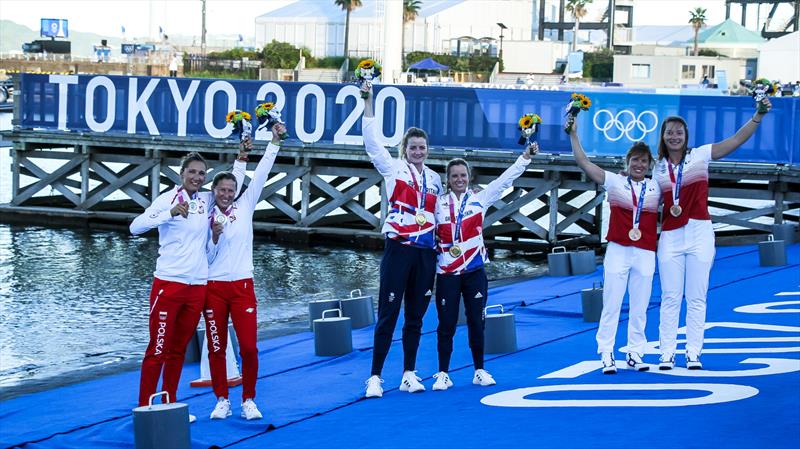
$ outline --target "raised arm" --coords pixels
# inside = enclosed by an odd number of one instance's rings
[[[712,144],[711,151],[711,155],[712,159],[717,160],[723,158],[737,149],[749,139],[756,130],[767,113],[760,113],[757,111],[734,135],[720,142]],[[771,109],[771,103],[767,97],[763,101],[766,106],[768,111]]]
[[[242,197],[253,209],[258,202],[262,191],[269,174],[272,169],[280,147],[280,134],[286,131],[283,124],[276,124],[273,126],[272,139],[266,149],[264,154],[258,164],[251,180],[249,187]]]
[[[376,121],[374,117],[374,97],[372,89],[364,85],[361,90],[369,93],[368,97],[364,99],[365,104],[364,115],[362,121],[362,130],[365,148],[373,164],[382,176],[386,177],[391,176],[394,166],[394,160],[391,155],[380,142],[377,135],[378,130],[381,124]]]
[[[591,180],[599,184],[605,184],[605,171],[589,160],[581,144],[577,132],[578,126],[576,118],[570,115],[568,118],[568,123],[572,123],[571,131],[569,135],[573,154],[577,164],[586,174]]]

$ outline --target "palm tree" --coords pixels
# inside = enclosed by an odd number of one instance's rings
[[[406,59],[404,44],[405,44],[405,27],[407,23],[412,22],[416,19],[419,14],[421,7],[422,2],[419,0],[403,0],[403,21],[401,45],[402,50],[401,51],[403,61],[403,65],[405,65]]]
[[[346,11],[345,35],[344,44],[344,55],[346,60],[349,60],[349,50],[348,46],[350,18],[351,12],[358,8],[362,6],[362,0],[334,0],[335,5],[339,6],[342,10]]]
[[[689,22],[692,26],[694,31],[694,46],[693,55],[698,56],[699,52],[698,41],[698,37],[700,29],[706,25],[706,9],[698,7],[693,10],[689,10],[690,16]]]
[[[577,41],[577,37],[579,29],[579,24],[581,19],[587,14],[586,5],[592,3],[594,0],[567,0],[566,8],[575,18],[575,25],[573,33],[572,51],[576,51]]]

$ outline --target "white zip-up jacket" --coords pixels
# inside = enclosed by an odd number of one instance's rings
[[[224,212],[212,205],[209,223],[213,223],[215,215],[225,213],[228,217],[223,232],[220,236],[214,250],[209,257],[209,268],[208,279],[215,281],[234,281],[253,277],[253,214],[269,174],[273,166],[280,147],[270,142],[256,168],[247,190]]]
[[[190,201],[189,196],[181,186],[176,186],[157,197],[145,211],[134,219],[130,226],[130,230],[133,235],[139,235],[158,227],[159,239],[159,255],[154,276],[163,280],[193,285],[206,285],[208,276],[207,242],[210,238],[209,209],[213,202],[213,192],[197,192],[194,197],[199,205],[197,213],[191,213],[185,218],[180,215],[172,217],[170,210],[178,203]],[[238,161],[234,165],[233,173],[240,186],[244,177],[245,163]]]

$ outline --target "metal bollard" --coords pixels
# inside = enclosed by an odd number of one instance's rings
[[[313,324],[314,330],[315,352],[316,356],[336,356],[346,354],[352,352],[352,330],[350,317],[341,317],[342,309],[330,309],[322,312],[322,318],[314,320]],[[325,318],[325,313],[334,312],[338,314],[338,317],[330,318]]]
[[[308,311],[309,329],[313,332],[313,326],[314,320],[318,319],[322,317],[322,312],[326,310],[333,309],[340,309],[340,301],[333,299],[324,299],[322,300],[313,300],[308,302]]]
[[[587,247],[579,247],[577,250],[569,253],[571,271],[572,275],[589,274],[596,271],[596,256],[594,250]]]
[[[591,289],[583,289],[581,292],[583,318],[584,322],[599,322],[602,314],[603,304],[603,288],[602,283],[596,281]]]
[[[164,448],[189,449],[191,445],[191,439],[190,435],[188,405],[184,403],[169,403],[169,395],[165,390],[150,396],[148,405],[139,407],[133,409],[134,438],[136,449],[159,449]],[[153,405],[153,399],[161,395],[166,395],[168,404],[159,404]]]
[[[359,329],[370,325],[375,322],[375,317],[373,300],[373,296],[363,296],[360,289],[355,289],[350,292],[350,297],[340,301],[342,315],[351,318],[352,329]],[[357,292],[357,296],[353,295]]]
[[[515,324],[515,319],[513,314],[504,312],[502,305],[494,305],[484,308],[485,322],[485,332],[484,349],[486,354],[492,354],[513,352],[517,350],[517,344]],[[489,315],[487,311],[493,308],[500,308],[500,314]]]
[[[759,253],[759,261],[761,266],[782,266],[787,264],[786,242],[782,240],[774,240],[774,236],[770,234],[767,241],[761,242],[758,243]]]
[[[564,246],[557,246],[559,247],[554,247],[547,257],[548,261],[548,271],[550,276],[568,276],[571,274],[570,263],[570,257]],[[556,251],[560,249],[560,252]]]

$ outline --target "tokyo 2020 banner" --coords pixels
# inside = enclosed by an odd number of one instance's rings
[[[175,136],[193,139],[224,139],[229,137],[230,129],[225,121],[226,112],[235,109],[253,111],[258,104],[268,101],[276,103],[292,137],[306,144],[333,144],[362,145],[360,118],[364,108],[354,84],[310,83],[90,75],[44,75],[24,74],[21,79],[22,95],[21,127],[27,128],[150,136]],[[385,85],[375,89],[376,116],[383,121],[383,140],[386,145],[397,145],[407,127],[416,126],[427,130],[432,147],[519,151],[517,121],[524,113],[536,113],[544,119],[537,139],[545,153],[569,152],[569,139],[562,129],[569,92]],[[589,155],[623,156],[634,141],[645,141],[656,152],[660,124],[669,115],[681,115],[688,122],[691,147],[716,142],[731,136],[754,113],[754,101],[748,97],[600,92],[589,92],[593,107],[578,116],[581,139]],[[736,161],[800,164],[800,98],[772,98],[773,109],[750,140],[725,160]],[[270,133],[264,129],[256,134],[256,140],[269,140]]]

